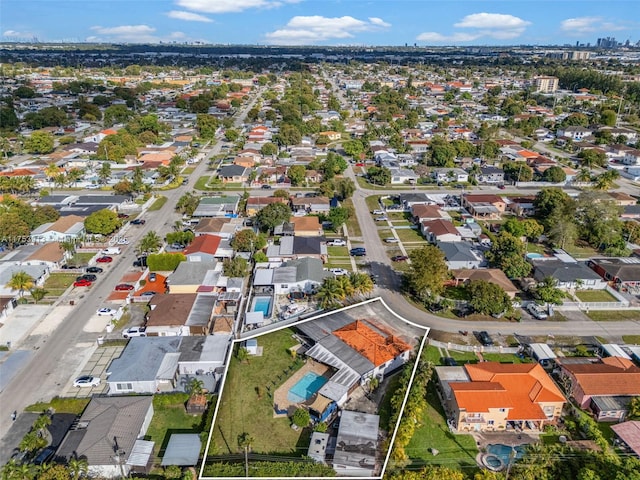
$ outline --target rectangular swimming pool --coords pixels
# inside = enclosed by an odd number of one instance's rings
[[[270,317],[271,311],[271,306],[272,298],[269,296],[257,296],[253,299],[251,311],[254,312],[262,312],[265,319]]]
[[[288,400],[294,403],[300,403],[305,401],[318,391],[328,380],[324,377],[312,372],[309,372],[294,385],[290,389],[287,396]]]

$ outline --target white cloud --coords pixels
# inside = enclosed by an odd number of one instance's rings
[[[590,17],[579,17],[567,19],[561,22],[561,30],[568,33],[577,34],[582,34],[591,33],[599,31],[607,32],[625,30],[629,28],[629,27],[604,20],[602,17],[594,16]]]
[[[460,43],[469,42],[480,38],[480,34],[457,33],[450,35],[445,35],[435,32],[423,32],[415,39],[419,41],[438,43]]]
[[[26,38],[30,38],[34,36],[34,34],[30,32],[22,31],[23,32],[9,29],[5,31],[2,34],[3,37],[19,38],[23,39]]]
[[[279,7],[286,3],[297,3],[301,0],[176,0],[176,4],[186,9],[199,12],[216,14],[225,13],[235,13],[254,8],[261,8],[266,9]]]
[[[523,34],[527,26],[532,23],[515,16],[507,14],[487,13],[483,12],[468,15],[464,17],[458,22],[453,25],[456,28],[474,29],[475,31],[469,33],[463,32],[455,32],[449,35],[433,32],[425,32],[417,36],[417,40],[421,41],[437,43],[461,43],[473,41],[484,37],[495,39],[504,40],[516,38]]]
[[[167,13],[168,17],[180,20],[188,21],[203,22],[212,22],[212,20],[206,16],[191,12],[174,10]]]
[[[187,38],[183,32],[171,32],[161,37],[155,34],[156,28],[146,25],[120,25],[122,26],[111,27],[93,26],[89,28],[98,35],[88,37],[88,39],[107,41],[134,43],[157,43],[161,41],[181,40]]]
[[[285,27],[265,35],[266,41],[271,44],[288,45],[297,45],[314,44],[334,39],[353,38],[355,33],[375,31],[389,27],[388,23],[379,18],[371,18],[367,21],[354,18],[350,16],[337,17],[309,16],[297,16],[290,19]]]

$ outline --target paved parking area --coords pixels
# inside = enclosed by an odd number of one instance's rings
[[[95,394],[106,394],[108,390],[105,373],[112,360],[119,357],[124,348],[124,344],[117,346],[98,346],[80,371],[74,378],[70,380],[65,390],[63,396],[79,398],[85,398]],[[101,378],[101,384],[96,387],[73,387],[73,379],[83,375],[90,375]]]

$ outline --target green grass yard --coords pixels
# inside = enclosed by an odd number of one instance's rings
[[[361,237],[362,235],[359,223],[355,213],[347,219],[346,225],[349,237]],[[347,199],[342,202],[342,206],[346,208],[351,212],[355,212],[355,207],[354,207],[352,199]]]
[[[73,265],[85,265],[96,255],[95,252],[76,252],[68,263],[68,264]]]
[[[401,229],[396,229],[396,232],[401,242],[405,243],[406,242],[419,242],[424,245],[427,245],[426,241],[419,231],[412,229],[403,228]]]
[[[488,361],[504,363],[515,363],[513,364],[522,363],[532,363],[532,360],[529,358],[521,358],[517,355],[513,354],[489,353],[482,353],[484,360]]]
[[[299,368],[303,363],[295,363],[288,349],[297,343],[291,336],[293,332],[289,328],[259,337],[258,343],[263,349],[262,356],[251,356],[248,363],[241,363],[234,354],[226,380],[214,429],[213,440],[209,453],[214,454],[238,453],[238,436],[246,431],[254,440],[252,450],[257,453],[285,453],[299,457],[307,451],[309,432],[292,430],[289,418],[274,418],[273,399],[268,395],[267,386],[273,393],[293,372],[284,375],[285,370],[294,365]]]
[[[47,295],[57,296],[62,294],[69,286],[73,284],[77,275],[73,273],[51,273],[45,282],[43,287],[48,293]]]
[[[329,257],[335,257],[333,256],[342,257],[348,257],[349,253],[347,247],[329,246],[328,245],[327,250]]]
[[[640,335],[623,335],[622,338],[625,343],[630,344],[639,345],[640,343]]]
[[[155,456],[162,455],[172,433],[201,433],[201,415],[191,415],[186,413],[185,404],[189,395],[182,393],[177,394],[157,395],[153,399],[154,414],[144,439],[155,442],[154,449]]]
[[[585,302],[617,302],[617,299],[606,290],[584,290],[580,291],[576,291],[575,295],[580,301]]]
[[[164,206],[168,199],[164,196],[159,196],[153,203],[149,208],[148,210],[151,211],[157,211],[161,209]]]
[[[599,310],[597,311],[592,311],[586,312],[586,315],[595,321],[619,321],[636,320],[640,320],[640,310]]]

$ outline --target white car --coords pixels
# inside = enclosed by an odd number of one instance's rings
[[[376,216],[375,221],[386,221],[389,219],[385,216],[379,216],[381,217],[377,217]]]
[[[79,377],[74,380],[73,385],[75,387],[94,387],[99,386],[101,382],[100,378],[88,375],[84,375]]]
[[[340,239],[334,239],[328,242],[327,241],[327,245],[332,246],[346,246],[347,244],[348,243],[344,240]]]
[[[373,210],[372,213],[374,215],[384,215],[385,212],[382,210],[376,209],[378,210]]]
[[[535,318],[540,320],[544,320],[548,318],[548,314],[545,312],[543,308],[535,303],[531,303],[526,306],[528,312]]]
[[[130,243],[128,239],[126,238],[119,238],[117,242],[118,245],[128,245]]]
[[[383,240],[387,243],[397,243],[400,241],[397,238],[393,237],[388,237]]]
[[[123,338],[138,337],[146,337],[146,327],[132,327],[122,333]]]
[[[331,268],[329,271],[333,274],[337,276],[349,275],[349,271],[345,269],[341,268]]]
[[[116,315],[117,311],[113,309],[108,308],[104,307],[106,308],[101,308],[96,311],[98,312],[96,312],[98,316],[111,316]]]

